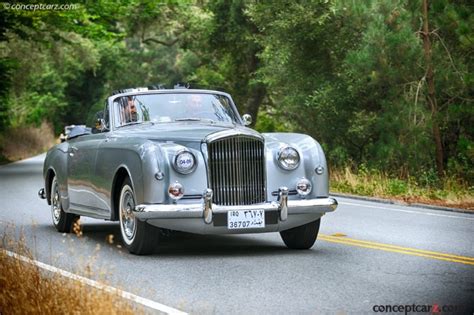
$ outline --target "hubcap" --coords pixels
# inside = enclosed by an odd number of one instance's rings
[[[61,214],[61,209],[59,193],[58,184],[57,186],[56,180],[54,180],[53,185],[51,200],[51,204],[52,214],[53,223],[57,225],[59,222]]]
[[[120,217],[122,234],[126,243],[130,244],[133,240],[136,233],[136,219],[133,213],[133,211],[135,204],[133,193],[130,187],[127,185],[123,187],[121,196],[120,205]]]

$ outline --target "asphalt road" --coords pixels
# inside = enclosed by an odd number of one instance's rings
[[[270,314],[371,313],[384,310],[390,305],[424,305],[432,307],[430,314],[437,309],[453,310],[457,306],[458,312],[441,312],[440,314],[468,313],[473,311],[460,308],[474,305],[474,215],[360,201],[346,198],[338,198],[340,205],[336,212],[327,214],[322,220],[319,240],[310,251],[287,250],[277,233],[227,236],[202,236],[181,233],[163,240],[155,254],[148,256],[132,256],[121,246],[118,223],[81,218],[83,237],[57,233],[52,225],[49,206],[37,197],[37,190],[43,186],[41,172],[44,155],[31,159],[0,167],[0,235],[23,236],[39,261],[95,279],[104,279],[111,285],[186,312],[201,314]],[[114,241],[111,245],[107,239],[110,234],[114,235]],[[406,314],[397,308],[393,314]]]

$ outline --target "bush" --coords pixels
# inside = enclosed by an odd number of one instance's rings
[[[403,195],[407,194],[408,190],[408,186],[406,182],[398,179],[391,179],[393,180],[389,180],[388,183],[387,191],[389,195]]]
[[[29,126],[21,127],[15,127],[8,129],[4,135],[0,139],[0,145],[1,155],[8,161],[14,161],[24,159],[46,151],[49,148],[55,143],[55,139],[52,126],[49,123],[43,122],[40,127]]]
[[[437,205],[457,207],[474,210],[474,186],[469,186],[468,182],[453,176],[440,179],[434,170],[423,171],[419,177],[409,176],[406,178],[401,178],[387,174],[362,164],[353,171],[351,167],[337,168],[331,170],[331,190],[335,192],[402,200],[408,202],[436,204]]]

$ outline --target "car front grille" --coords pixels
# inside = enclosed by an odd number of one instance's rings
[[[246,205],[260,203],[265,201],[265,171],[264,144],[262,140],[249,136],[239,135],[230,137],[218,139],[208,144],[208,159],[210,188],[214,191],[213,202],[219,205]]]

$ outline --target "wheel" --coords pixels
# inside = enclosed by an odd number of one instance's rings
[[[80,217],[74,214],[64,212],[60,201],[59,186],[56,177],[54,177],[51,186],[51,211],[53,224],[57,230],[62,233],[70,233],[74,222]]]
[[[159,229],[143,221],[138,220],[133,213],[133,210],[136,204],[135,200],[135,196],[130,179],[126,178],[122,185],[119,202],[119,215],[121,235],[124,244],[130,253],[140,255],[151,254],[158,242],[159,234]]]
[[[304,225],[280,232],[281,237],[287,247],[291,249],[308,249],[312,247],[316,240],[319,231],[320,223],[320,219],[317,220]]]

